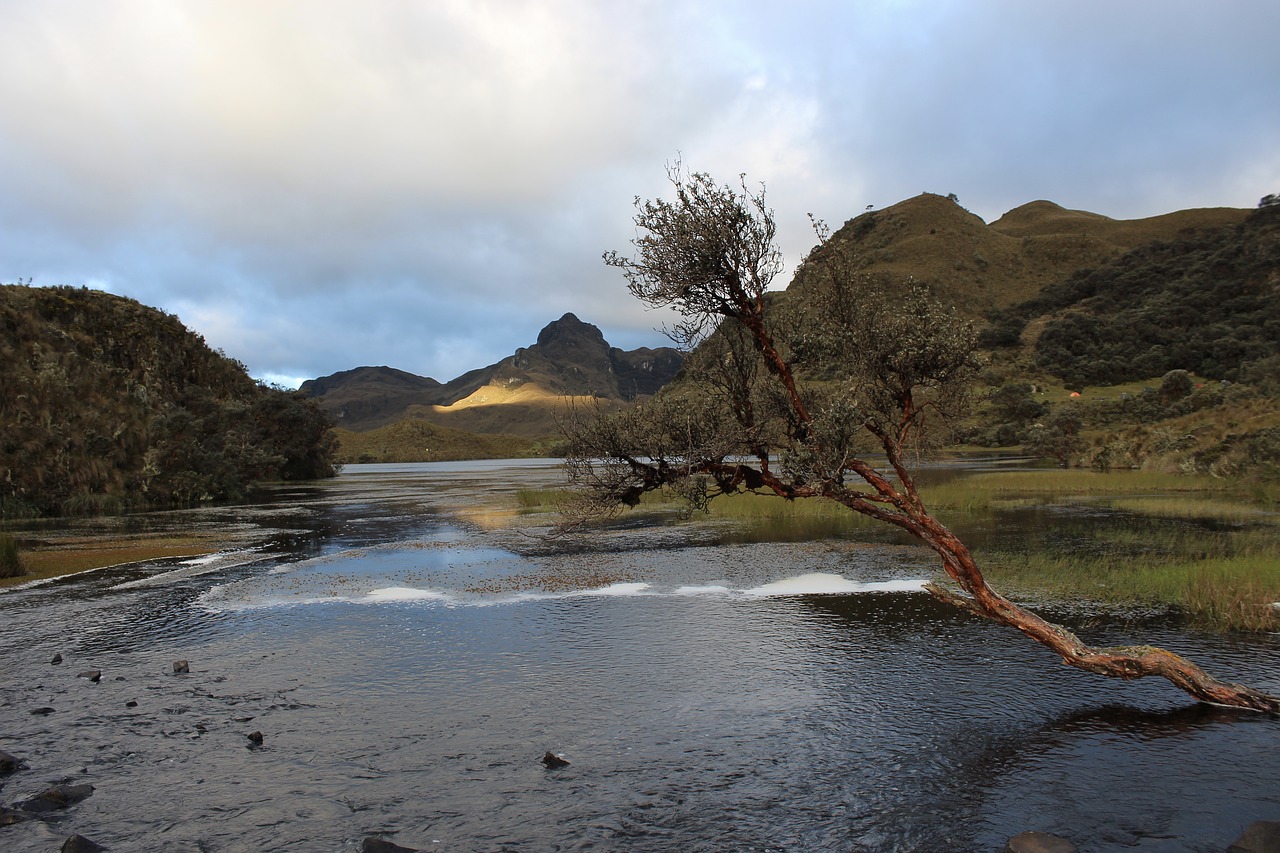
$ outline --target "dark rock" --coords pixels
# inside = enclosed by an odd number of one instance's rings
[[[0,808],[0,826],[8,826],[25,821],[35,819],[36,815],[23,811],[4,808]]]
[[[131,700],[125,703],[127,708],[134,708],[138,706],[137,701]]]
[[[32,709],[30,713],[34,715],[46,716],[55,712],[54,708],[48,706]]]
[[[543,764],[550,769],[557,769],[569,766],[570,762],[562,757],[548,750],[541,759]]]
[[[77,677],[81,678],[85,678],[95,683],[99,682],[101,677],[101,672],[98,670],[87,670],[79,673]]]
[[[1280,821],[1256,821],[1248,826],[1239,837],[1231,845],[1228,849],[1228,853],[1280,853]]]
[[[87,838],[78,834],[74,834],[67,838],[60,849],[60,853],[99,853],[108,849]]]
[[[1033,831],[1028,831],[1016,835],[1007,842],[1004,849],[1005,853],[1078,853],[1078,849],[1075,845],[1063,838],[1048,833]]]
[[[64,809],[89,797],[94,792],[94,787],[88,784],[78,785],[59,784],[48,789],[31,799],[17,804],[22,810],[40,813],[50,811]]]
[[[260,746],[263,744],[264,740],[263,734],[258,730],[247,735],[247,737],[253,746]]]
[[[60,653],[56,653],[52,659],[51,662],[52,665],[58,665],[63,662],[63,658]]]
[[[182,674],[189,673],[189,664],[187,660],[178,660],[173,662],[173,672],[176,674]]]
[[[376,837],[371,836],[364,839],[361,848],[361,853],[417,853],[417,849],[400,846]]]
[[[114,680],[119,682],[127,680],[125,676],[121,675],[122,676],[117,676]]]
[[[22,760],[4,751],[0,751],[0,776],[9,775],[22,769],[26,766]]]

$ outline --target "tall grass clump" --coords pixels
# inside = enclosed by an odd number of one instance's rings
[[[19,577],[26,574],[26,567],[13,537],[7,534],[0,534],[0,578],[10,578]]]

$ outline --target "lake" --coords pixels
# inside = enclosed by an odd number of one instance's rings
[[[926,550],[894,540],[754,541],[722,526],[638,519],[572,538],[547,538],[548,515],[514,516],[516,489],[556,486],[562,478],[554,461],[350,466],[334,481],[279,490],[260,503],[156,514],[148,523],[226,531],[233,547],[214,555],[127,565],[0,592],[0,748],[25,759],[30,768],[3,779],[0,804],[8,807],[58,781],[94,785],[92,796],[49,819],[0,827],[0,850],[47,851],[76,831],[116,851],[354,851],[369,834],[422,851],[999,851],[1010,836],[1029,828],[1063,835],[1086,851],[1222,851],[1250,821],[1280,819],[1280,719],[1196,704],[1164,681],[1118,682],[1072,670],[1021,635],[947,609],[919,588],[936,570]],[[1280,644],[1274,636],[1225,636],[1193,631],[1169,615],[1059,610],[1050,613],[1095,643],[1150,642],[1186,654],[1217,675],[1280,692]],[[553,771],[540,762],[548,750],[571,762]],[[100,682],[76,676],[99,669]]]

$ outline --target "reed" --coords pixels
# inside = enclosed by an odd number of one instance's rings
[[[24,576],[27,571],[23,558],[18,549],[17,544],[13,537],[7,534],[0,534],[0,578],[12,578]]]

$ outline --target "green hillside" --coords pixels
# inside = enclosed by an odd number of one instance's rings
[[[332,476],[333,441],[325,414],[301,396],[256,384],[243,365],[209,348],[201,337],[187,330],[177,318],[122,297],[87,289],[2,285],[0,297],[0,517],[101,511],[240,498],[257,482]]]

